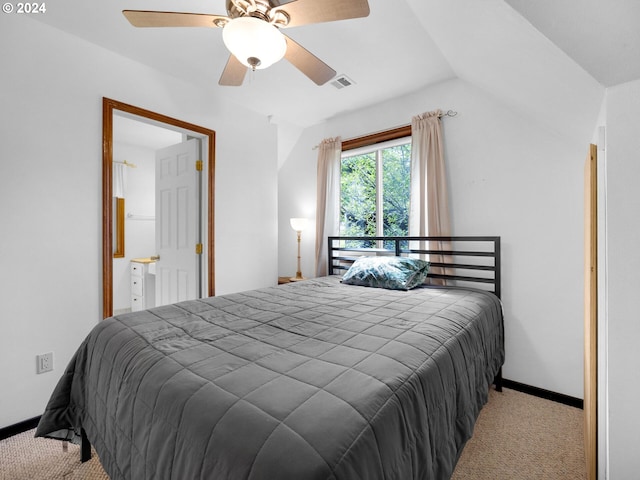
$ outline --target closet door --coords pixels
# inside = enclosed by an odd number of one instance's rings
[[[585,448],[588,480],[597,480],[597,305],[597,146],[592,144],[585,165],[585,208],[585,229],[584,250],[585,254],[584,269],[585,273],[584,312],[584,334],[585,338],[584,355],[584,410]]]

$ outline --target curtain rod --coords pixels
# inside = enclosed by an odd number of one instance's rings
[[[122,161],[113,161],[112,163],[122,164],[129,167],[133,168],[137,168],[138,167],[134,164],[130,163],[126,160]]]
[[[362,137],[358,137],[355,139],[342,140],[342,144],[347,143],[363,138],[368,138],[372,137],[381,136],[389,132],[394,132],[404,130],[408,130],[407,134],[402,136],[406,136],[410,134],[411,124],[403,126],[394,128]],[[438,116],[439,118],[446,117],[454,117],[458,115],[458,112],[453,110],[448,110],[445,112],[441,112]],[[379,143],[380,141],[384,141],[387,139],[383,138],[382,139],[372,143]],[[312,150],[316,150],[320,147],[317,145],[312,148]]]
[[[439,117],[440,118],[445,117],[443,116],[453,117],[457,116],[458,112],[456,111],[451,110],[447,110],[446,112],[440,114]]]

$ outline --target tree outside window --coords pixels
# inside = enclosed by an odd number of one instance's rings
[[[409,229],[410,174],[411,145],[409,137],[403,139],[376,145],[368,148],[343,152],[341,169],[340,236],[407,236]],[[347,245],[355,247],[375,247],[372,241],[371,245]]]

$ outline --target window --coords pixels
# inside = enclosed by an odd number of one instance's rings
[[[341,161],[340,236],[408,236],[409,221],[411,140],[409,136],[401,139],[343,152]]]

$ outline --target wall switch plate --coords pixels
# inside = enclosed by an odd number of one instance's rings
[[[53,352],[49,352],[41,355],[36,355],[37,365],[37,369],[36,373],[39,374],[54,370],[53,369]]]

